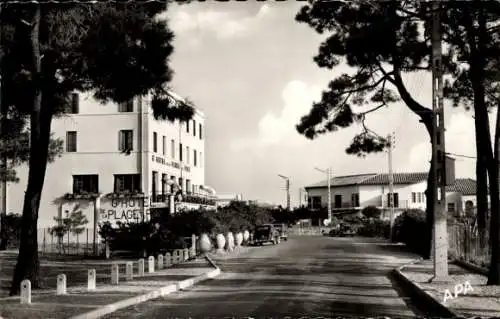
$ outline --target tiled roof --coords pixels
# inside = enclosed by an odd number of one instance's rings
[[[336,187],[358,185],[383,185],[389,183],[389,173],[378,174],[372,173],[374,174],[365,174],[342,176],[338,176],[331,179],[331,187]],[[447,192],[458,192],[464,195],[476,195],[476,181],[469,178],[456,178],[454,185],[448,186],[446,188]],[[417,172],[413,173],[393,173],[394,184],[399,185],[420,183],[427,180],[428,172]],[[327,180],[305,187],[306,189],[327,187]]]
[[[337,176],[331,179],[331,187],[340,186],[357,185],[364,180],[368,178],[378,175],[373,173],[374,174],[363,174],[355,175],[341,176]],[[305,187],[307,188],[316,188],[327,187],[327,180],[325,180],[318,183],[308,186]]]
[[[388,184],[389,180],[388,173],[380,174],[373,173],[371,174],[365,174],[342,176],[337,176],[331,179],[331,187],[347,186],[352,185],[371,185]],[[425,181],[427,177],[427,173],[394,173],[393,176],[394,180],[394,184],[412,184],[420,182]],[[323,181],[306,187],[307,188],[316,188],[327,187],[327,180]]]
[[[449,192],[457,192],[462,194],[463,195],[475,195],[476,193],[476,181],[472,179],[468,178],[457,178],[454,185],[448,186],[446,187],[446,191]]]
[[[393,176],[394,184],[413,184],[428,180],[427,179],[428,173],[424,172],[417,172],[415,173],[394,173]],[[358,185],[372,185],[389,184],[389,176],[388,172],[383,174],[379,174],[363,181]]]

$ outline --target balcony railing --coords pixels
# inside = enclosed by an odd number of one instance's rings
[[[181,201],[188,203],[206,205],[210,206],[214,206],[216,205],[216,201],[212,198],[205,195],[198,194],[192,193],[185,193],[187,194],[183,195],[183,200]]]

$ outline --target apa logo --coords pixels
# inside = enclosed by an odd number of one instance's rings
[[[456,299],[459,294],[463,294],[464,295],[468,293],[466,292],[472,292],[473,288],[472,287],[468,281],[467,281],[463,284],[459,284],[455,285],[454,290],[454,297],[451,293],[449,289],[446,289],[444,293],[444,297],[443,302],[444,304],[449,299]]]

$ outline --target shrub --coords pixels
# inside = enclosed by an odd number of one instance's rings
[[[357,234],[360,236],[369,237],[373,237],[390,238],[390,222],[382,220],[366,220],[362,226],[358,228]]]
[[[379,218],[381,214],[381,210],[374,206],[368,206],[364,208],[363,209],[361,212],[366,218]]]
[[[19,247],[21,227],[21,221],[22,217],[18,214],[11,213],[7,214],[2,214],[0,221],[1,222],[0,241],[0,250],[3,250],[11,248],[15,248]]]
[[[394,223],[394,228],[393,241],[404,243],[411,251],[421,255],[425,255],[427,249],[426,240],[428,232],[425,217],[425,212],[417,209],[411,209],[404,212],[404,213],[397,217]]]

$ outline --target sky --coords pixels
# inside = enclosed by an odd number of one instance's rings
[[[297,23],[294,18],[301,6],[300,2],[249,2],[194,2],[188,5],[172,5],[165,14],[175,35],[175,51],[171,59],[171,66],[175,73],[171,85],[177,93],[191,100],[206,114],[206,149],[205,153],[206,183],[216,189],[218,194],[242,194],[243,198],[284,205],[286,201],[285,183],[277,174],[290,177],[291,202],[293,207],[298,204],[299,188],[324,180],[326,176],[314,169],[331,167],[334,175],[388,172],[388,153],[369,155],[364,159],[344,153],[346,148],[356,133],[362,130],[357,125],[310,140],[299,134],[295,128],[301,117],[309,112],[313,102],[319,99],[322,91],[333,78],[347,70],[343,64],[331,70],[321,69],[312,61],[324,36],[319,35],[307,25]],[[403,103],[396,103],[367,116],[367,123],[372,130],[383,136],[395,131],[396,144],[393,154],[393,168],[395,172],[428,172],[431,149],[427,132],[416,116]],[[468,156],[475,156],[475,138],[472,114],[460,108],[453,108],[445,103],[446,144],[447,152]],[[431,106],[431,78],[429,73],[406,74],[404,80],[410,92],[422,105]],[[456,157],[456,177],[475,177],[475,159]],[[493,130],[494,114],[489,124]]]

